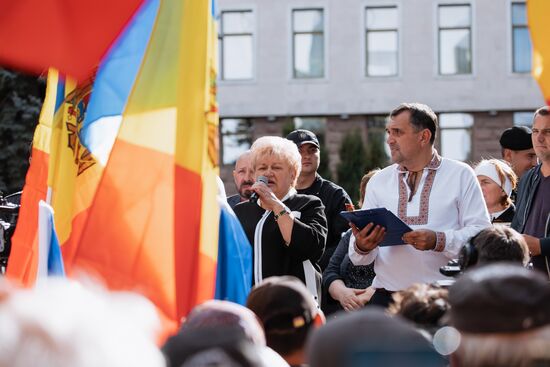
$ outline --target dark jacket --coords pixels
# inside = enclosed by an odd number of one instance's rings
[[[375,276],[374,267],[374,261],[368,265],[354,265],[349,258],[348,253],[349,244],[352,233],[350,228],[342,237],[330,260],[329,264],[323,273],[323,294],[325,298],[323,301],[323,310],[327,316],[342,309],[339,302],[331,297],[328,289],[334,280],[342,280],[347,288],[364,289],[370,286]]]
[[[541,173],[541,163],[539,165],[533,168],[523,175],[519,183],[516,204],[516,211],[510,227],[523,234],[530,211],[532,202],[534,198],[540,181]],[[540,239],[541,249],[541,255],[535,256],[533,258],[533,264],[536,268],[544,271],[550,277],[550,273],[548,270],[550,267],[550,224],[550,214],[546,221],[545,233],[545,237]]]
[[[253,247],[254,259],[254,283],[269,276],[292,275],[300,278],[313,293],[313,286],[318,295],[320,291],[320,271],[318,262],[323,252],[326,240],[327,231],[323,205],[317,197],[306,195],[294,194],[283,202],[295,215],[290,244],[286,245],[278,226],[271,211],[267,212],[258,205],[250,202],[244,202],[237,205],[234,210],[242,225],[249,240]],[[315,284],[307,281],[308,275],[313,277]],[[260,226],[258,225],[266,214],[265,222]],[[256,234],[257,226],[259,232]]]
[[[227,201],[231,208],[234,209],[236,205],[240,203],[241,201],[241,199],[240,194],[237,194],[227,197]]]
[[[328,226],[328,232],[325,251],[318,263],[323,271],[327,267],[331,257],[337,246],[341,238],[342,234],[350,228],[347,222],[339,213],[346,210],[345,203],[353,203],[344,189],[330,181],[324,179],[317,173],[315,180],[311,186],[305,189],[298,190],[298,194],[313,195],[320,198],[325,207],[324,211]]]
[[[492,220],[493,225],[494,224],[503,223],[510,223],[513,219],[515,212],[515,205],[511,204],[506,210],[497,217]]]

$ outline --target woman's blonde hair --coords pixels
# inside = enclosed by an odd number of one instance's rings
[[[251,149],[253,166],[255,170],[259,158],[267,156],[275,156],[282,159],[289,167],[291,172],[294,176],[293,186],[295,186],[299,175],[301,171],[301,156],[295,143],[282,137],[272,136],[265,136],[256,140],[252,145]]]

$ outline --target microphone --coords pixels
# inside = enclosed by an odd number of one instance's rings
[[[255,192],[253,192],[250,197],[249,200],[251,203],[257,203],[258,199],[259,198],[257,193]],[[258,176],[256,183],[257,182],[261,182],[267,185],[268,183],[268,178],[264,176]]]

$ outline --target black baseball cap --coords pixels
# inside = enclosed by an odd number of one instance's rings
[[[499,141],[502,148],[510,149],[514,151],[525,150],[533,148],[531,136],[532,132],[528,127],[524,126],[515,126],[505,130],[502,134]]]
[[[286,139],[291,140],[299,147],[305,144],[311,144],[320,149],[320,145],[318,139],[314,133],[308,130],[301,129],[297,129],[287,135]]]

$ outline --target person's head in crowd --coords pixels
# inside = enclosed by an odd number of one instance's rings
[[[540,162],[546,165],[550,164],[550,106],[543,106],[535,112],[533,120],[532,142],[534,147],[534,150]]]
[[[527,171],[537,164],[537,158],[532,145],[531,131],[528,127],[522,126],[515,126],[504,130],[499,140],[501,147],[502,158],[511,165],[512,168],[518,177],[520,177]]]
[[[5,288],[0,293],[0,367],[54,366],[59,367],[125,366],[162,367],[166,365],[160,349],[156,346],[160,324],[155,308],[148,300],[141,296],[127,292],[109,292],[96,286],[86,287],[79,283],[62,278],[49,278],[38,283],[35,287],[30,289]]]
[[[475,167],[475,172],[481,187],[486,206],[490,214],[501,212],[507,209],[512,203],[510,197],[517,184],[518,179],[511,167],[505,162],[497,159],[481,160]]]
[[[451,358],[451,366],[468,367],[491,366],[495,367],[538,366],[550,366],[550,292],[550,284],[543,274],[512,264],[492,264],[486,266],[472,269],[460,277],[449,290],[449,300],[451,307],[448,315],[449,323],[459,331],[461,335],[458,348]]]
[[[522,266],[526,266],[530,259],[528,246],[523,236],[513,229],[504,225],[494,225],[494,226],[486,228],[470,239],[469,243],[464,246],[459,255],[459,264],[463,270],[474,266],[480,266],[497,262],[512,262]]]
[[[431,155],[433,145],[435,140],[437,129],[437,117],[433,111],[426,105],[418,103],[402,103],[391,111],[386,129],[388,134],[387,143],[390,149],[392,161],[406,167],[410,164],[414,164],[419,157],[423,155]]]
[[[266,136],[258,139],[254,142],[251,148],[253,159],[253,166],[255,173],[255,177],[264,176],[269,180],[267,186],[271,189],[277,198],[281,199],[288,193],[290,189],[295,187],[297,179],[301,171],[301,157],[295,144],[288,140],[280,137],[272,136]]]
[[[311,294],[300,280],[292,276],[273,276],[265,279],[254,287],[248,297],[246,306],[256,314],[262,323],[265,333],[268,346],[272,348],[277,352],[290,364],[302,364],[304,360],[305,344],[310,331],[324,323],[324,316]]]
[[[168,361],[170,366],[285,366],[284,360],[270,349],[266,347],[265,336],[262,328],[255,314],[245,307],[228,301],[211,300],[195,307],[184,321],[178,333],[167,340],[162,349]]]
[[[360,183],[359,192],[359,201],[358,205],[360,209],[361,208],[363,204],[365,194],[367,185],[370,180],[376,173],[380,171],[380,169],[379,168],[375,168],[364,175],[363,176]]]
[[[293,131],[287,135],[286,139],[287,139],[295,143],[301,156],[301,175],[311,176],[315,176],[320,164],[320,145],[317,137],[312,131],[301,129]]]
[[[431,346],[430,342],[409,322],[398,316],[390,316],[380,307],[370,307],[351,313],[343,313],[330,321],[324,326],[314,332],[308,342],[307,351],[308,362],[311,367],[331,367],[335,366],[344,367],[375,366],[411,366],[418,367],[443,366],[443,360]]]
[[[390,314],[399,315],[413,322],[419,328],[426,331],[432,335],[441,326],[441,319],[445,314],[449,307],[448,298],[448,290],[437,285],[429,284],[421,284],[417,283],[404,290],[394,293],[392,297],[394,301],[388,309]]]
[[[233,176],[236,188],[240,196],[242,201],[249,199],[252,193],[251,187],[254,183],[254,172],[253,168],[252,155],[250,149],[241,154],[235,163],[235,167],[233,171]]]

